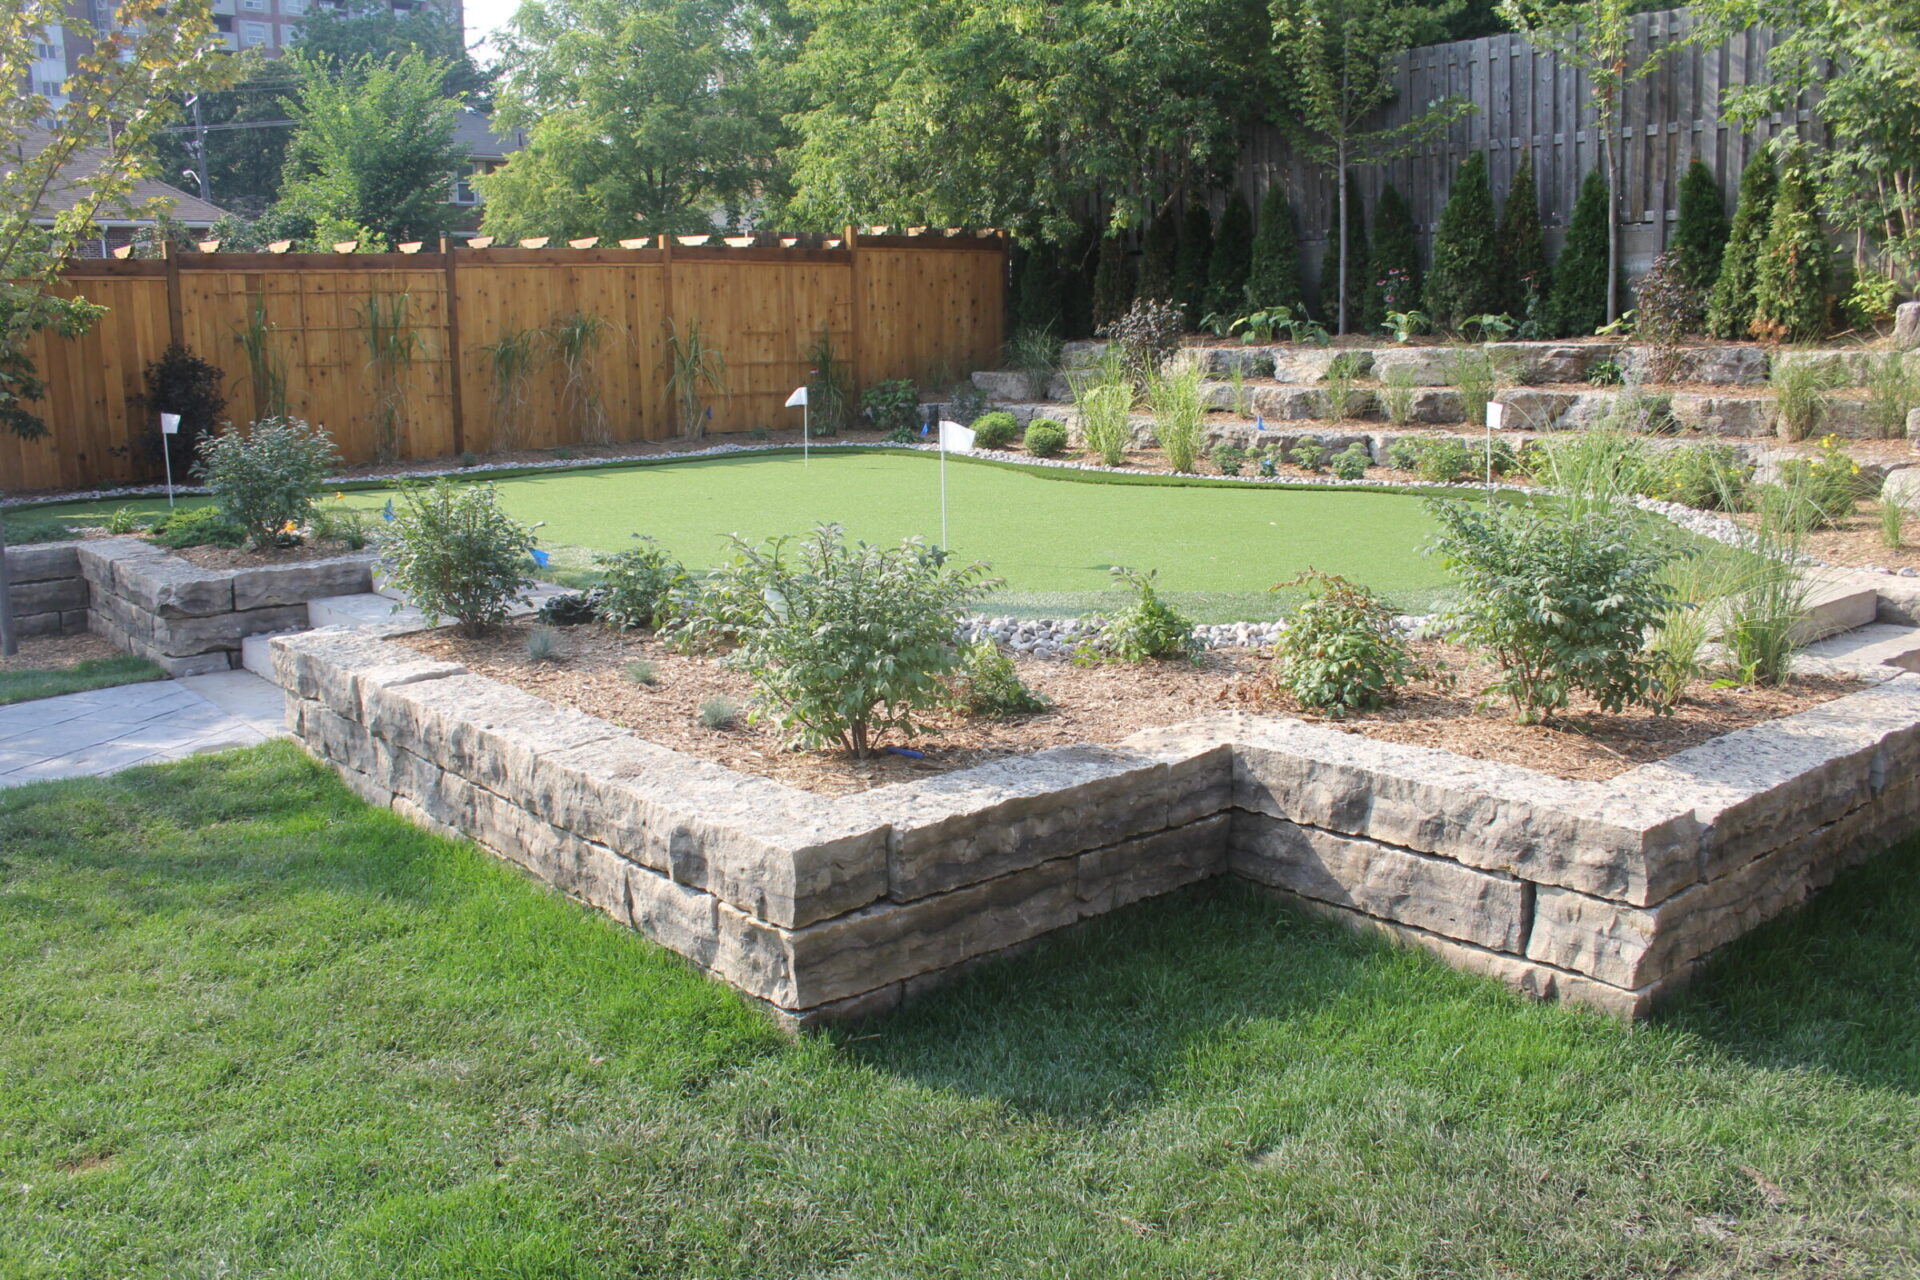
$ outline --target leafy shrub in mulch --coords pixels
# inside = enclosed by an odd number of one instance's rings
[[[1110,571],[1115,580],[1134,591],[1134,602],[1111,619],[1076,652],[1076,661],[1102,661],[1141,662],[1158,659],[1182,658],[1195,661],[1203,649],[1191,620],[1159,598],[1154,586],[1157,571],[1142,572],[1123,566],[1114,566]]]
[[[443,478],[429,485],[405,485],[395,503],[393,520],[379,538],[381,564],[388,577],[425,614],[431,626],[450,616],[465,635],[477,635],[504,622],[534,581],[528,576],[535,542],[534,528],[512,519],[500,508],[494,485],[462,485]]]
[[[1309,597],[1295,610],[1274,649],[1273,679],[1304,708],[1337,718],[1386,706],[1419,669],[1398,628],[1394,612],[1367,588],[1336,575],[1310,571],[1274,589],[1305,586]]]
[[[980,448],[997,450],[1006,448],[1021,432],[1020,422],[1010,413],[1002,410],[988,412],[974,421],[972,428],[975,434],[975,445]]]
[[[963,714],[999,718],[1044,711],[1052,706],[1051,700],[1029,688],[1020,680],[1016,664],[990,637],[981,636],[962,648],[957,665],[947,678],[949,705]]]
[[[213,492],[221,512],[244,531],[250,547],[265,548],[308,519],[323,481],[340,460],[325,429],[292,418],[267,418],[245,430],[233,429],[202,441],[197,473]]]
[[[1053,457],[1064,451],[1068,442],[1067,430],[1063,424],[1051,419],[1039,418],[1029,422],[1023,438],[1023,447],[1028,454],[1038,457]]]
[[[642,545],[622,552],[596,557],[596,563],[606,574],[600,586],[597,612],[600,620],[620,630],[657,627],[663,621],[674,593],[687,581],[688,574],[680,562],[650,538],[636,535]]]

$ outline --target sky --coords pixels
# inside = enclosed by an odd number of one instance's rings
[[[504,26],[518,7],[519,0],[463,0],[466,37],[470,46],[480,42],[485,42],[492,32]],[[475,50],[475,56],[484,61],[491,61],[494,55],[491,47],[484,46]]]

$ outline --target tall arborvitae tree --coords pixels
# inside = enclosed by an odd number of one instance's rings
[[[1577,197],[1564,246],[1554,266],[1548,311],[1549,321],[1558,337],[1589,336],[1607,323],[1608,300],[1610,199],[1606,177],[1598,168],[1587,173]]]
[[[1253,238],[1252,214],[1244,195],[1237,188],[1229,200],[1216,230],[1208,275],[1207,311],[1231,319],[1244,314]]]
[[[1061,330],[1061,281],[1056,247],[1043,241],[1019,249],[1015,273],[1014,327],[1018,330],[1049,329],[1057,335]]]
[[[1711,171],[1697,156],[1686,169],[1679,187],[1678,218],[1672,249],[1677,253],[1676,262],[1683,283],[1703,295],[1712,288],[1718,276],[1729,233],[1722,189]]]
[[[1120,318],[1127,312],[1134,297],[1135,285],[1132,259],[1121,237],[1110,231],[1100,242],[1097,263],[1093,281],[1090,319],[1096,331]]]
[[[1333,202],[1335,219],[1328,229],[1326,247],[1323,254],[1320,279],[1321,321],[1332,332],[1354,331],[1359,327],[1368,256],[1368,242],[1363,203],[1354,171],[1348,171],[1346,199]],[[1344,209],[1346,213],[1345,239],[1341,238],[1339,214]],[[1343,258],[1347,268],[1341,287],[1337,289],[1335,282],[1340,279]],[[1340,323],[1343,315],[1347,323],[1344,330]]]
[[[1389,311],[1401,312],[1417,310],[1421,307],[1421,278],[1416,229],[1409,209],[1394,184],[1386,184],[1376,207],[1362,311],[1362,329],[1367,332],[1379,332]]]
[[[1499,236],[1503,288],[1502,309],[1521,321],[1538,312],[1550,288],[1549,268],[1539,212],[1537,191],[1530,153],[1526,153],[1516,171],[1503,208]]]
[[[1144,232],[1135,285],[1135,295],[1140,298],[1163,301],[1171,300],[1174,295],[1174,280],[1180,233],[1180,214],[1174,202],[1170,200],[1159,211]]]
[[[1296,220],[1283,183],[1273,182],[1263,198],[1259,223],[1255,236],[1247,286],[1250,308],[1255,310],[1285,306],[1296,315],[1304,314],[1305,306]]]
[[[1831,253],[1803,161],[1796,159],[1783,167],[1767,235],[1756,265],[1751,328],[1752,336],[1771,341],[1810,341],[1824,336],[1829,329],[1830,305]]]
[[[1197,329],[1206,310],[1214,236],[1211,216],[1203,202],[1196,198],[1188,203],[1181,226],[1175,265],[1173,299],[1180,307],[1188,331]]]
[[[1706,326],[1710,336],[1731,340],[1748,338],[1753,314],[1753,291],[1758,257],[1767,237],[1778,185],[1778,173],[1770,153],[1762,149],[1748,163],[1742,175],[1736,209],[1709,304]]]
[[[1485,154],[1475,152],[1462,162],[1436,231],[1431,268],[1423,293],[1436,326],[1457,333],[1471,317],[1503,310],[1503,271]]]

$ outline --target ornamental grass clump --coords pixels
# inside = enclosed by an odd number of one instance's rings
[[[1123,462],[1131,436],[1130,414],[1135,400],[1136,388],[1123,363],[1110,353],[1092,380],[1075,388],[1075,400],[1083,441],[1108,466],[1118,466]]]
[[[946,676],[958,662],[954,633],[964,609],[997,584],[984,564],[955,565],[943,551],[913,537],[890,549],[847,540],[840,526],[825,523],[803,538],[777,537],[758,547],[734,537],[734,558],[708,578],[705,591],[721,593],[729,603],[715,611],[716,625],[737,647],[732,661],[752,678],[757,696],[752,717],[768,716],[805,747],[837,746],[865,758],[887,734],[914,735],[917,717],[940,706],[947,698]]]
[[[1672,602],[1660,572],[1673,553],[1643,537],[1614,511],[1576,512],[1528,504],[1473,505],[1435,500],[1428,505],[1441,529],[1433,548],[1463,589],[1445,619],[1460,643],[1490,659],[1497,674],[1485,693],[1509,701],[1520,724],[1547,722],[1568,705],[1573,692],[1586,692],[1607,712],[1654,705],[1652,664],[1644,651],[1644,637]]]
[[[1305,586],[1309,596],[1295,611],[1274,648],[1273,681],[1305,709],[1335,718],[1378,709],[1390,703],[1399,689],[1415,676],[1419,667],[1397,627],[1394,612],[1365,587],[1336,575],[1311,570],[1275,587],[1275,591]]]
[[[223,517],[242,530],[250,547],[259,550],[273,545],[308,519],[326,476],[341,461],[325,429],[292,418],[267,418],[244,430],[230,430],[201,441],[197,473],[212,491]]]
[[[436,627],[445,617],[455,620],[462,634],[475,637],[505,622],[530,586],[535,527],[514,520],[500,508],[493,485],[461,485],[442,478],[430,485],[405,485],[394,506],[394,518],[378,541],[383,572]]]
[[[1155,420],[1155,434],[1167,456],[1168,463],[1175,472],[1196,473],[1205,430],[1205,408],[1202,396],[1202,371],[1196,366],[1158,375],[1149,386],[1149,401]]]

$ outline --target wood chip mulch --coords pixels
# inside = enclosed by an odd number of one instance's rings
[[[66,636],[22,637],[19,642],[19,653],[12,657],[0,656],[0,671],[49,670],[63,670],[88,660],[106,659],[122,656],[122,652],[102,636],[89,632]]]
[[[263,551],[211,546],[195,546],[177,550],[175,554],[202,568],[220,570],[272,567],[337,557],[355,553],[354,549],[344,542],[330,541],[315,542],[304,541],[296,545]]]
[[[1475,697],[1487,674],[1461,651],[1430,643],[1419,646],[1423,661],[1445,663],[1453,679],[1422,679],[1389,711],[1344,722],[1305,715],[1265,685],[1266,656],[1249,650],[1214,650],[1197,663],[1167,662],[1078,666],[1056,660],[1018,659],[1021,678],[1056,704],[1051,711],[1001,720],[941,714],[926,721],[927,734],[903,744],[925,754],[922,760],[886,753],[858,761],[845,752],[790,750],[771,721],[747,722],[753,699],[751,682],[718,659],[678,654],[641,633],[622,634],[591,626],[556,629],[558,657],[540,662],[528,656],[527,641],[536,624],[521,620],[481,639],[467,639],[444,629],[405,636],[402,643],[554,702],[614,722],[660,745],[820,794],[847,794],[1051,748],[1086,743],[1110,744],[1141,730],[1231,709],[1289,715],[1372,737],[1446,749],[1474,758],[1505,761],[1566,778],[1602,780],[1742,727],[1799,711],[1862,687],[1851,679],[1801,677],[1785,690],[1716,689],[1701,681],[1672,718],[1637,712],[1611,716],[1580,702],[1555,726],[1515,726],[1504,708],[1480,708]],[[701,705],[714,697],[732,699],[744,713],[730,729],[710,730],[698,722]],[[653,684],[638,683],[626,674],[636,661],[651,664]]]

